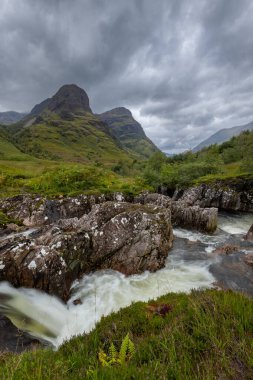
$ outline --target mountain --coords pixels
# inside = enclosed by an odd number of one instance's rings
[[[0,112],[0,124],[7,125],[15,123],[19,121],[24,117],[27,115],[25,113],[21,113],[13,111],[8,111],[6,112]]]
[[[253,130],[253,122],[240,126],[236,126],[231,128],[223,129],[217,132],[202,142],[194,148],[191,150],[194,152],[200,151],[200,150],[213,144],[220,144],[226,141],[227,141],[234,136],[238,136],[241,132],[248,130]]]
[[[42,112],[49,111],[53,112],[59,115],[64,115],[68,113],[82,114],[87,112],[92,113],[92,111],[89,104],[89,100],[88,96],[85,91],[76,85],[72,84],[70,85],[66,85],[62,86],[54,96],[45,100],[41,103],[35,106],[31,111],[30,115],[40,115]]]
[[[142,127],[133,117],[130,111],[123,107],[118,107],[98,115],[99,118],[108,125],[110,133],[117,139],[118,139],[123,147],[133,154],[140,156],[138,157],[147,158],[151,156],[151,155],[159,150],[154,144],[146,135]]]
[[[75,85],[65,85],[58,90],[56,94],[40,103],[35,106],[30,113],[22,120],[14,125],[8,127],[8,135],[10,140],[21,152],[38,158],[54,160],[59,160],[71,162],[81,162],[93,164],[105,164],[110,165],[116,163],[120,160],[127,161],[134,159],[127,151],[123,149],[119,141],[111,133],[108,126],[97,116],[93,114],[89,104],[89,100],[88,96],[84,90]]]

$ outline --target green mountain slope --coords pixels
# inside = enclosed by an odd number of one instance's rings
[[[52,97],[35,106],[29,115],[24,118],[21,122],[8,128],[10,134],[13,142],[23,153],[29,154],[37,158],[75,162],[93,163],[110,165],[119,161],[119,159],[130,160],[131,156],[122,148],[117,140],[110,132],[106,124],[93,114],[89,105],[89,100],[87,95],[84,90],[75,85],[65,85]]]
[[[136,155],[124,149],[119,141],[110,131],[108,125],[92,113],[87,95],[84,90],[74,85],[65,85],[51,98],[45,100],[33,108],[30,114],[15,124],[0,127],[0,196],[7,196],[26,192],[41,193],[49,195],[72,194],[87,192],[103,192],[114,191],[135,192],[147,187],[139,177],[144,162],[136,161]]]
[[[5,127],[4,126],[0,126],[0,160],[14,160],[12,161],[19,160],[25,160],[29,159],[26,154],[22,153],[10,140],[8,136],[8,134]]]
[[[147,158],[159,150],[150,139],[146,136],[144,131],[142,127],[133,117],[130,111],[123,107],[119,107],[103,113],[97,116],[107,124],[112,135],[116,137],[119,140],[123,147],[133,154],[143,158]]]
[[[21,113],[13,111],[8,111],[6,112],[0,112],[0,123],[4,125],[7,125],[15,123],[22,119],[22,118],[26,116],[26,114],[25,113]]]

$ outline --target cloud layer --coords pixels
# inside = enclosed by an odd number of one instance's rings
[[[66,83],[76,83],[87,91],[94,112],[101,112],[117,106],[124,106],[131,109],[136,119],[141,122],[148,136],[164,151],[175,152],[191,148],[219,129],[253,121],[252,107],[253,100],[253,2],[249,0],[127,0],[2,0],[0,6],[0,111],[12,109],[19,111],[28,111],[37,103],[55,93],[60,86]]]

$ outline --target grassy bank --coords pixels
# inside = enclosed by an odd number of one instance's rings
[[[88,335],[77,337],[66,343],[56,353],[48,349],[25,353],[21,355],[1,354],[0,379],[143,379],[180,379],[184,380],[197,379],[203,380],[222,379],[241,379],[248,380],[253,378],[253,305],[252,300],[242,295],[223,291],[209,290],[207,291],[194,291],[191,295],[181,294],[169,294],[147,304],[139,302],[112,315],[103,319],[97,325],[96,329]],[[129,351],[124,339],[128,333],[132,343]],[[121,348],[120,361],[118,354]]]

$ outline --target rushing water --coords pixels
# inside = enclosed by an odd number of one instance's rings
[[[175,240],[173,248],[170,252],[165,267],[155,273],[144,272],[140,275],[135,275],[127,277],[118,272],[109,270],[96,272],[85,276],[80,280],[75,282],[72,287],[72,296],[67,305],[64,304],[57,298],[33,289],[15,289],[7,283],[0,283],[0,312],[8,317],[18,327],[34,336],[47,341],[57,348],[63,341],[69,339],[71,336],[92,330],[101,317],[137,301],[146,301],[170,292],[188,292],[194,288],[204,288],[211,287],[216,278],[209,272],[209,266],[220,258],[210,255],[216,247],[226,242],[231,234],[245,234],[253,221],[253,215],[233,215],[221,214],[219,221],[219,229],[215,235],[207,235],[197,232],[180,229],[174,229]],[[74,299],[80,299],[80,304],[74,306]]]

